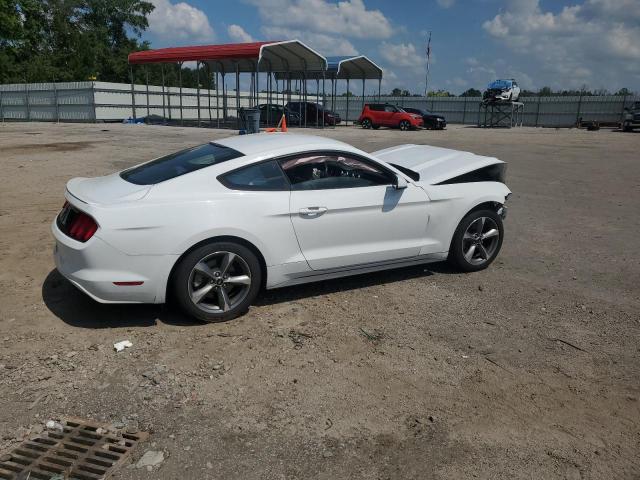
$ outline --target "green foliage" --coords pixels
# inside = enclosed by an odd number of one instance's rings
[[[479,97],[483,96],[481,91],[474,88],[470,88],[464,92],[459,96],[464,97]]]
[[[394,96],[396,97],[403,96],[407,96],[405,97],[411,96],[411,93],[407,90],[402,89],[398,88],[394,88],[390,94],[390,96]]]
[[[148,48],[148,44],[139,41],[140,34],[148,27],[147,15],[155,8],[151,2],[140,0],[0,0],[0,83],[21,82],[77,81],[95,78],[104,81],[125,82],[128,78],[127,56],[130,52]]]
[[[434,91],[429,91],[427,94],[428,97],[455,97],[455,95],[445,90],[441,89]]]

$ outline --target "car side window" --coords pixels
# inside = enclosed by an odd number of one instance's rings
[[[375,111],[383,111],[384,109],[382,105],[374,104],[370,104],[369,107],[370,110]]]
[[[280,165],[287,176],[291,185],[291,190],[315,190],[364,187],[380,185],[387,185],[392,183],[391,175],[380,167],[376,165],[353,156],[340,153],[330,152],[326,153],[310,153],[287,158],[280,161]]]
[[[235,190],[274,191],[290,190],[288,181],[275,160],[251,165],[217,177],[219,181],[228,188]]]
[[[386,105],[385,108],[385,112],[389,112],[392,113],[396,112],[396,108],[390,105]]]

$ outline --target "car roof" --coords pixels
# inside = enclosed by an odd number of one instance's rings
[[[321,149],[325,148],[335,150],[359,151],[349,144],[332,139],[319,136],[300,134],[276,132],[274,133],[265,133],[233,136],[214,141],[213,143],[226,146],[244,154],[246,156],[258,155],[266,157],[271,153],[278,154],[284,150],[299,151],[303,151],[313,149]]]

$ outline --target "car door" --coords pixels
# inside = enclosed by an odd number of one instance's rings
[[[428,197],[422,189],[410,183],[403,189],[394,188],[395,174],[375,162],[353,154],[326,151],[300,154],[280,160],[280,164],[291,184],[290,215],[300,248],[310,267],[314,270],[333,269],[395,260],[417,256],[426,242],[428,218]]]
[[[392,127],[397,125],[400,121],[396,119],[398,114],[398,110],[392,105],[385,105],[383,114],[384,116],[384,123],[381,124],[387,127]]]

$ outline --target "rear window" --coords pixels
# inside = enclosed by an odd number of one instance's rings
[[[152,185],[210,166],[243,156],[243,154],[233,149],[220,145],[208,143],[168,155],[125,171],[120,174],[121,178],[131,183],[139,185]]]

